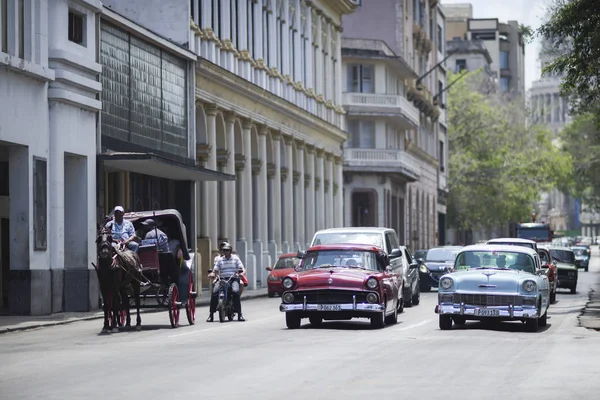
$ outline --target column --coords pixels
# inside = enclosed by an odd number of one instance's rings
[[[265,62],[264,58],[263,43],[263,21],[262,17],[263,9],[263,0],[257,0],[255,4],[254,13],[253,15],[254,19],[254,29],[253,34],[255,39],[254,42],[254,58],[257,63]],[[254,82],[263,88],[265,88],[265,82],[266,74],[264,70],[258,69],[254,71],[255,75],[255,79]]]
[[[201,29],[204,30],[207,28],[212,28],[212,1],[200,0],[199,2],[202,9],[200,25]]]
[[[327,174],[329,181],[329,190],[327,198],[329,214],[327,217],[327,221],[328,227],[334,227],[335,223],[335,213],[336,211],[334,205],[334,186],[335,178],[334,174],[333,169],[334,162],[332,154],[327,154]]]
[[[305,65],[307,69],[306,78],[307,76],[307,82],[304,82],[305,87],[315,89],[313,83],[314,75],[315,71],[313,69],[313,47],[312,43],[313,39],[312,34],[312,6],[307,4],[306,9],[307,40],[306,41],[306,56]]]
[[[301,45],[302,47],[301,38],[301,13],[300,0],[293,0],[295,10],[294,17],[294,21],[293,21],[295,29],[293,33],[293,40],[295,52],[295,56],[293,61],[295,67],[294,82],[302,81],[302,61],[303,63]]]
[[[265,250],[268,242],[268,225],[267,214],[268,210],[267,187],[267,155],[266,136],[268,132],[268,128],[265,126],[261,126],[259,130],[258,143],[259,158],[262,162],[262,166],[260,170],[258,182],[259,182],[258,188],[259,192],[257,198],[259,204],[256,205],[256,212],[258,212],[259,218],[259,227],[258,229],[259,237],[255,239],[260,241],[263,245]]]
[[[273,200],[271,213],[273,213],[273,237],[279,249],[282,245],[282,234],[281,195],[281,135],[277,132],[271,132],[272,138],[274,145],[274,152],[275,174],[273,184]]]
[[[326,227],[325,218],[324,211],[325,213],[325,186],[324,163],[324,149],[317,149],[317,175],[320,179],[320,187],[317,193],[316,199],[317,219],[316,223],[317,225],[317,230],[322,229]]]
[[[335,201],[335,216],[336,214],[335,223],[335,227],[340,227],[344,226],[344,217],[343,184],[343,156],[339,156],[341,157],[336,157],[335,162],[336,181],[337,185],[337,191]]]
[[[300,176],[298,184],[298,194],[297,199],[298,203],[297,212],[297,238],[296,236],[297,243],[300,248],[304,248],[307,239],[305,236],[305,179],[304,152],[304,143],[300,142],[296,142],[297,151],[298,169]]]
[[[306,216],[305,220],[306,220],[305,236],[306,246],[308,246],[316,231],[315,226],[315,180],[314,157],[314,147],[306,144],[305,150],[307,153],[307,165],[305,165],[306,179],[305,177],[306,199],[306,204],[305,208]]]
[[[337,45],[335,49],[333,49],[333,57],[337,60],[336,65],[336,69],[334,72],[334,79],[338,79],[335,86],[337,88],[336,92],[333,98],[335,105],[342,105],[342,94],[344,82],[343,78],[342,67],[341,47],[342,41],[341,28],[335,28],[336,41]],[[340,123],[338,127],[342,128]]]
[[[236,213],[237,207],[236,203],[237,199],[236,190],[236,181],[229,182],[224,182],[226,197],[225,201],[227,210],[231,210],[231,212],[225,213],[226,236],[230,243],[234,243],[237,239]],[[235,114],[231,113],[227,113],[225,116],[226,130],[226,141],[229,153],[227,158],[226,171],[228,174],[235,175],[235,137],[234,132]]]
[[[285,234],[284,247],[286,252],[293,251],[294,235],[293,192],[293,138],[287,136],[284,138],[286,149],[286,161],[285,166],[287,170],[285,185],[284,205],[285,215]]]
[[[316,71],[313,72],[317,74],[317,86],[314,88],[317,95],[324,93],[323,84],[323,76],[325,71],[323,69],[323,59],[322,36],[322,20],[323,22],[322,13],[317,9],[317,13],[316,30],[318,36],[314,39],[318,46],[316,53],[317,57],[316,63]]]
[[[289,6],[290,8],[289,0],[283,0],[283,7],[284,25],[282,30],[283,34],[281,39],[283,43],[282,50],[282,58],[283,62],[282,63],[283,71],[281,71],[282,75],[290,75],[290,56],[289,41],[290,29],[289,29],[291,22],[289,19]],[[288,89],[286,88],[284,91]]]
[[[218,222],[217,207],[218,197],[217,182],[209,181],[204,183],[203,201],[206,213],[204,218],[208,219],[208,236],[211,241],[211,245],[213,250],[217,248]],[[213,105],[206,105],[205,108],[207,123],[207,136],[210,147],[209,156],[207,163],[207,168],[214,171],[217,171],[217,156],[216,151],[217,147],[216,140],[216,121],[217,107]]]
[[[253,239],[253,211],[252,174],[251,134],[252,121],[244,119],[242,122],[242,128],[243,144],[245,159],[245,165],[243,173],[244,180],[243,189],[244,217],[242,221],[243,226],[241,230],[248,247],[248,251],[251,251]]]

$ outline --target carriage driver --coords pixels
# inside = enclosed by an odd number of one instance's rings
[[[136,238],[134,226],[130,221],[123,218],[124,214],[124,208],[121,206],[116,206],[114,210],[114,219],[110,221],[106,224],[106,227],[111,229],[113,240],[124,245],[130,250],[137,253],[139,248],[139,244],[133,240]]]
[[[242,274],[245,273],[245,269],[241,260],[237,255],[232,254],[232,247],[228,242],[221,247],[221,249],[223,256],[217,259],[212,272],[209,276],[209,278],[213,278],[215,274],[219,274],[220,278],[226,280],[228,279],[239,270],[242,270]],[[240,284],[239,280],[235,280],[231,285],[232,291],[232,298],[235,311],[238,315],[238,321],[246,321],[242,314],[240,296]],[[217,308],[219,295],[219,286],[216,284],[211,295],[210,310],[209,316],[206,322],[213,322],[213,315]]]

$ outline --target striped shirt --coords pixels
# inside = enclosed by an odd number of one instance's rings
[[[233,253],[228,260],[224,256],[217,259],[213,270],[219,272],[220,278],[227,279],[234,275],[238,269],[243,269],[243,264],[238,256]]]

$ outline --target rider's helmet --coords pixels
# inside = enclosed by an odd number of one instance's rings
[[[225,242],[223,243],[222,244],[220,250],[223,251],[227,250],[232,251],[232,247],[230,243],[226,242]]]
[[[219,246],[219,250],[223,250],[223,247],[229,245],[227,246],[231,246],[229,242],[224,242],[226,241],[222,242],[221,242]]]

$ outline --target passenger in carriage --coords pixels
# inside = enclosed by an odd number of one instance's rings
[[[169,252],[169,241],[167,235],[161,230],[157,228],[156,222],[152,219],[147,219],[140,224],[146,229],[144,240],[156,240],[158,247],[159,252]]]
[[[124,220],[124,208],[121,206],[116,206],[114,210],[114,219],[106,223],[105,227],[111,229],[113,240],[117,243],[123,244],[130,250],[137,253],[139,248],[139,243],[135,242],[136,236],[133,224],[128,220]]]

